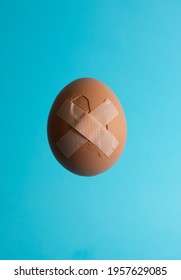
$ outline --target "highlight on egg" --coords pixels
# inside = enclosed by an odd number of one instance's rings
[[[111,89],[102,82],[92,78],[80,78],[70,83],[62,89],[54,101],[49,114],[47,128],[48,140],[53,154],[60,164],[73,173],[84,176],[91,176],[99,174],[112,167],[119,158],[124,148],[126,141],[126,121],[123,109],[118,99]]]

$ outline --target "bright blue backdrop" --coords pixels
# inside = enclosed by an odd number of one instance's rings
[[[0,122],[1,126],[0,149],[0,259],[181,259],[181,77],[181,0],[114,0],[110,1],[100,0],[71,0],[67,1],[53,0],[26,1],[0,0]],[[114,90],[122,104],[126,114],[128,130],[127,145],[121,158],[112,169],[96,177],[86,178],[73,175],[58,164],[51,152],[47,142],[46,127],[49,110],[56,95],[66,84],[77,78],[86,76],[100,79]]]

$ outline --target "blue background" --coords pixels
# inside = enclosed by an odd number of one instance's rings
[[[181,75],[181,2],[176,0],[114,0],[110,1],[96,0],[61,1],[57,0],[22,1],[0,0],[0,122],[1,126],[0,149],[0,259],[181,259]],[[79,77],[93,77],[101,80],[113,89],[123,106],[127,118],[128,134],[126,147],[121,158],[112,169],[96,177],[80,177],[72,174],[59,165],[52,154],[47,141],[46,128],[48,113],[54,99],[58,93],[66,84]]]

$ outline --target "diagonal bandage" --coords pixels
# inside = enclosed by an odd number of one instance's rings
[[[66,122],[72,127],[57,143],[58,146],[61,151],[66,157],[70,157],[73,153],[89,140],[92,143],[103,152],[106,156],[110,156],[114,150],[115,150],[119,143],[118,141],[111,132],[107,130],[104,126],[112,120],[118,115],[118,111],[108,98],[94,110],[89,114],[75,104],[71,100],[66,99],[57,112],[58,116]]]

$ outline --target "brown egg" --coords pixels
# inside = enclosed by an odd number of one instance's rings
[[[84,176],[91,176],[99,174],[110,168],[117,161],[121,154],[125,145],[126,139],[126,122],[123,110],[117,98],[110,88],[103,83],[93,78],[81,78],[72,82],[62,89],[55,100],[50,111],[47,128],[49,144],[54,155],[60,164],[73,173]]]

